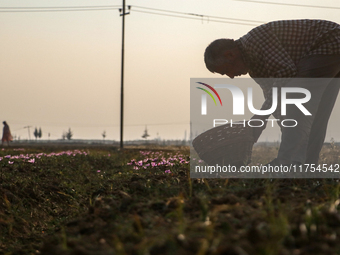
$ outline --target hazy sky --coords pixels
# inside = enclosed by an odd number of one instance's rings
[[[101,134],[106,131],[107,139],[119,140],[120,112],[121,35],[122,20],[117,9],[113,10],[38,12],[0,12],[0,54],[1,110],[0,119],[8,121],[13,134],[23,139],[29,138],[26,126],[32,126],[31,134],[35,127],[41,127],[44,138],[59,139],[63,132],[71,128],[75,139],[102,139]],[[166,0],[127,0],[126,4],[132,6],[130,14],[126,16],[125,47],[125,119],[124,140],[139,139],[147,126],[151,139],[158,136],[164,139],[183,139],[186,131],[189,138],[190,106],[190,78],[198,78],[221,77],[206,70],[203,59],[203,53],[207,45],[215,39],[225,37],[237,39],[256,26],[268,21],[287,19],[326,19],[340,23],[339,11],[340,2],[335,0],[299,0],[300,5],[331,6],[339,9],[304,7],[257,3],[249,1],[223,0]],[[46,7],[103,6],[122,5],[122,0],[112,0],[81,1],[73,0],[63,1],[21,0],[13,1],[1,0],[0,11],[8,10],[3,7]],[[260,22],[247,25],[211,22],[212,18],[205,17],[199,20],[188,19],[144,13],[138,11],[152,11],[138,7],[146,7],[188,13],[237,19],[255,20]],[[273,3],[296,3],[296,1],[279,0],[267,0]],[[340,121],[339,114],[332,114],[333,121]],[[162,14],[179,15],[173,13]]]

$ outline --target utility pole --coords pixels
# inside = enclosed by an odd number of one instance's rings
[[[30,135],[30,127],[32,126],[27,126],[23,127],[28,129],[29,140],[31,140]]]
[[[122,43],[121,62],[121,105],[120,124],[120,148],[123,149],[123,130],[124,124],[123,126],[124,114],[123,116],[124,110],[123,112],[124,106],[124,51],[125,23],[125,15],[128,15],[129,13],[130,12],[126,13],[125,10],[125,0],[123,0],[122,5],[123,5],[121,10],[120,8],[119,10],[121,14],[119,15],[122,16]],[[131,6],[128,6],[128,7],[130,11]]]

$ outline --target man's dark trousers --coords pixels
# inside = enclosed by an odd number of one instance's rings
[[[327,125],[339,91],[340,85],[340,55],[311,55],[300,60],[297,66],[298,70],[296,77],[283,86],[288,87],[301,87],[307,89],[311,94],[311,99],[304,105],[312,115],[306,116],[294,105],[287,104],[287,114],[280,118],[289,119],[295,119],[298,123],[297,127],[285,127],[281,126],[282,135],[280,148],[278,154],[278,159],[280,164],[289,164],[293,163],[308,164],[318,164],[319,155],[325,139],[327,129]],[[301,98],[301,94],[288,93],[287,98]]]

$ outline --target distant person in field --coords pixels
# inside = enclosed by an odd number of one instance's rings
[[[13,141],[12,135],[11,134],[10,129],[7,123],[5,122],[7,121],[3,121],[4,126],[3,129],[2,144],[3,146],[4,142],[7,142],[8,147],[9,146],[9,142],[12,141]]]
[[[293,105],[287,105],[287,112],[285,116],[281,115],[280,102],[280,96],[278,96],[278,108],[273,114],[276,119],[295,119],[299,124],[293,128],[280,125],[282,136],[277,158],[270,162],[271,165],[308,164],[317,164],[320,152],[324,142],[328,122],[339,91],[339,79],[332,79],[340,77],[340,25],[329,21],[321,20],[284,20],[266,23],[255,28],[237,40],[227,39],[219,39],[212,42],[206,49],[204,56],[206,66],[209,71],[233,78],[242,75],[248,74],[259,84],[263,91],[265,100],[260,110],[270,109],[272,105],[272,88],[277,87],[279,93],[282,87],[299,87],[307,89],[311,94],[311,99],[303,105],[313,116],[306,116]],[[262,116],[255,115],[251,119],[261,119],[264,123],[263,127],[253,128],[255,143],[265,128],[270,115]],[[300,79],[279,79],[283,78],[295,78],[332,78],[330,79],[319,79],[317,83],[312,85],[298,81]],[[302,93],[289,93],[286,98],[301,98]],[[256,79],[258,78],[275,78],[273,79]]]

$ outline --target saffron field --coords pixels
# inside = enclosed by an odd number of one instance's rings
[[[0,149],[0,254],[64,254],[68,255],[75,254],[197,254],[268,255],[303,254],[340,254],[340,185],[338,179],[191,179],[189,175],[189,148],[180,147],[160,148],[127,149],[120,151],[112,147],[36,147],[7,147]],[[278,147],[256,146],[253,152],[253,159],[257,162],[266,163],[275,157]],[[340,150],[334,143],[324,147],[321,157],[321,162],[330,164],[339,163]]]

